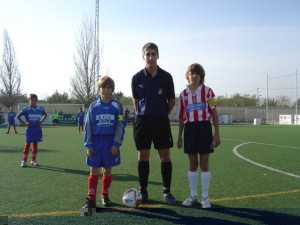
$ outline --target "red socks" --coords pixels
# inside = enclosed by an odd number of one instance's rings
[[[23,161],[27,162],[28,155],[29,153],[30,145],[31,145],[30,143],[26,143],[24,147],[23,154]],[[36,159],[37,154],[38,150],[38,143],[33,143],[32,152],[32,161],[35,161]]]
[[[110,176],[104,176],[103,174],[102,181],[102,189],[101,194],[102,196],[107,195],[109,194],[109,190],[112,182],[112,178],[111,174]]]
[[[37,154],[38,150],[37,148],[38,144],[37,143],[33,143],[32,154],[32,161],[35,161],[36,159]]]
[[[96,192],[98,184],[98,175],[89,175],[88,180],[88,198],[91,200],[96,200]],[[112,182],[112,176],[104,176],[103,174],[102,181],[102,187],[101,194],[102,196],[107,195],[109,194],[109,190]]]
[[[96,200],[96,192],[98,184],[98,175],[89,175],[88,180],[88,198],[91,200]],[[102,196],[107,195],[109,194],[109,190],[112,182],[112,176],[104,176],[103,174],[102,181],[102,187],[101,194]]]
[[[88,198],[91,200],[96,200],[96,192],[98,184],[98,175],[89,175],[88,180]]]
[[[24,147],[23,154],[23,161],[27,162],[28,155],[29,153],[30,143],[26,143]]]

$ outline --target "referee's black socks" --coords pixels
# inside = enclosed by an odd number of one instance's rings
[[[172,177],[172,162],[170,161],[168,162],[161,162],[161,173],[163,182],[164,190],[164,194],[170,192],[171,181]]]
[[[148,184],[148,180],[150,168],[149,161],[138,161],[138,169],[139,181],[141,189],[142,192],[144,188],[145,189],[146,189]]]

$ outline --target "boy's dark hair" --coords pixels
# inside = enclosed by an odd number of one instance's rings
[[[34,99],[38,100],[38,98],[36,94],[30,94],[28,99],[30,100]]]
[[[155,44],[151,42],[149,42],[145,44],[142,49],[142,51],[143,55],[145,51],[149,48],[155,50],[157,53],[158,56],[159,54],[158,46]]]
[[[195,64],[191,64],[187,69],[186,73],[186,77],[187,81],[190,73],[192,74],[196,74],[200,76],[200,84],[203,84],[205,79],[205,71],[203,67],[199,64],[197,63],[193,63]]]
[[[112,78],[108,76],[105,76],[101,77],[98,83],[97,88],[98,86],[98,91],[100,91],[100,88],[104,88],[108,86],[108,87],[112,88],[113,93],[114,92],[115,86],[115,84]]]

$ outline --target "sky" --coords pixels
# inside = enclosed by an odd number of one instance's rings
[[[186,69],[191,64],[196,62],[201,64],[206,71],[205,84],[213,89],[216,96],[230,97],[235,94],[258,96],[262,99],[267,97],[274,98],[285,95],[293,101],[300,93],[299,85],[300,79],[300,0],[154,0],[150,1],[140,0],[99,0],[99,43],[103,51],[102,55],[101,74],[108,73],[116,82],[115,92],[123,92],[125,96],[131,96],[131,77],[145,66],[142,56],[142,47],[146,42],[155,42],[159,48],[159,54],[158,65],[173,75],[176,96],[186,87],[187,83],[185,76]],[[74,76],[74,57],[78,34],[84,19],[88,18],[94,21],[96,0],[0,0],[0,56],[3,51],[3,30],[6,29],[13,43],[21,77],[21,89],[23,93],[37,93],[40,99],[45,99],[56,91],[70,93],[70,78]]]

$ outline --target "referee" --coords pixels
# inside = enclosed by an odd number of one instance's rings
[[[173,146],[173,142],[168,114],[172,111],[175,104],[175,95],[173,79],[170,73],[166,72],[157,65],[157,61],[159,57],[158,45],[152,43],[146,43],[142,49],[142,56],[145,63],[145,68],[136,73],[132,78],[131,88],[132,88],[133,103],[135,111],[136,117],[133,128],[135,144],[138,152],[138,171],[140,188],[143,203],[148,199],[148,193],[147,188],[150,169],[149,163],[151,144],[153,143],[155,149],[157,150],[161,165],[161,173],[163,184],[163,196],[166,203],[171,205],[176,203],[175,199],[170,190],[172,174],[172,165],[170,157],[170,150]]]

